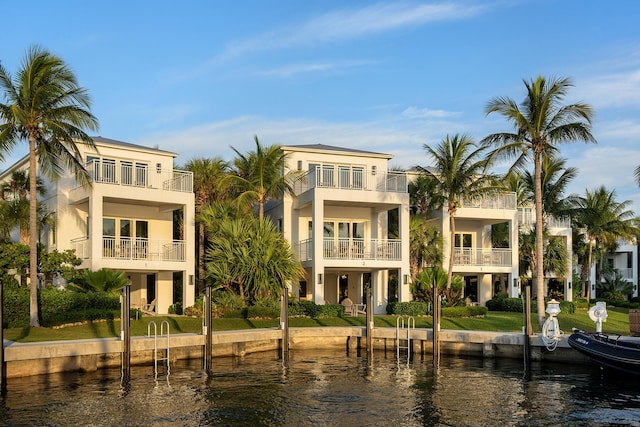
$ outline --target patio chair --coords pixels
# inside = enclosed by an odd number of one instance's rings
[[[149,315],[156,315],[156,303],[157,299],[154,299],[151,303],[147,304],[142,304],[141,308],[139,309],[144,313],[145,313]]]

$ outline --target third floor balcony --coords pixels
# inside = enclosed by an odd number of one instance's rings
[[[324,165],[309,171],[296,181],[294,187],[296,196],[314,188],[322,188],[344,190],[407,193],[408,189],[407,175],[403,172],[378,172],[374,169],[366,169],[362,167]]]

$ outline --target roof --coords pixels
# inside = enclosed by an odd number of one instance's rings
[[[151,150],[168,154],[174,157],[178,157],[178,154],[174,152],[163,150],[161,150],[156,147],[149,147],[145,146],[121,141],[102,137],[100,136],[95,136],[91,138],[93,139],[94,143],[99,144],[106,144],[116,146],[120,146],[134,149],[143,150],[148,151],[146,150]]]
[[[289,145],[280,147],[284,150],[295,151],[327,151],[358,154],[377,157],[381,157],[391,159],[393,155],[388,154],[356,149],[326,145],[324,144],[309,144],[307,145]]]

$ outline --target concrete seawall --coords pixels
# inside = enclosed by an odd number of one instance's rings
[[[4,342],[7,378],[67,371],[92,371],[102,368],[120,366],[123,343],[119,338],[97,339],[27,343],[19,343],[8,341]],[[442,354],[467,355],[489,358],[523,358],[524,335],[520,333],[473,331],[441,330],[440,334]],[[305,328],[289,328],[289,350],[335,349],[339,351],[363,349],[366,344],[366,327],[309,327]],[[234,356],[242,357],[252,353],[266,351],[277,351],[281,345],[283,331],[277,328],[213,332],[213,357]],[[546,360],[575,363],[588,363],[589,359],[570,348],[564,335],[554,352],[548,351],[539,336],[535,335],[530,338],[532,355],[532,360]],[[173,334],[169,338],[170,360],[202,358],[205,337],[201,334]],[[166,337],[131,337],[131,365],[153,363],[155,345],[163,354],[168,345]],[[384,351],[396,351],[396,328],[374,328],[372,335],[374,353]],[[432,329],[413,329],[409,331],[412,342],[412,353],[421,355],[430,354],[432,350]],[[401,337],[406,338],[408,332],[404,329]]]

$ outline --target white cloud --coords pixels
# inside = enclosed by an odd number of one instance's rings
[[[241,55],[256,51],[297,47],[322,44],[351,39],[404,27],[414,26],[431,22],[445,21],[470,18],[482,12],[485,7],[464,5],[455,3],[423,4],[389,3],[379,3],[358,9],[351,9],[338,11],[325,14],[301,24],[279,29],[247,39],[231,43],[219,59]]]
[[[437,119],[441,118],[458,117],[463,114],[460,112],[456,112],[441,110],[437,110],[424,108],[420,108],[412,106],[407,108],[402,112],[402,116],[409,118],[426,119],[430,119],[434,118]]]
[[[299,74],[303,74],[324,72],[325,73],[330,72],[335,73],[345,69],[365,66],[374,63],[373,61],[362,61],[347,61],[325,62],[320,62],[304,64],[292,64],[287,66],[279,67],[261,71],[257,71],[256,74],[261,75],[285,78],[289,78]]]

